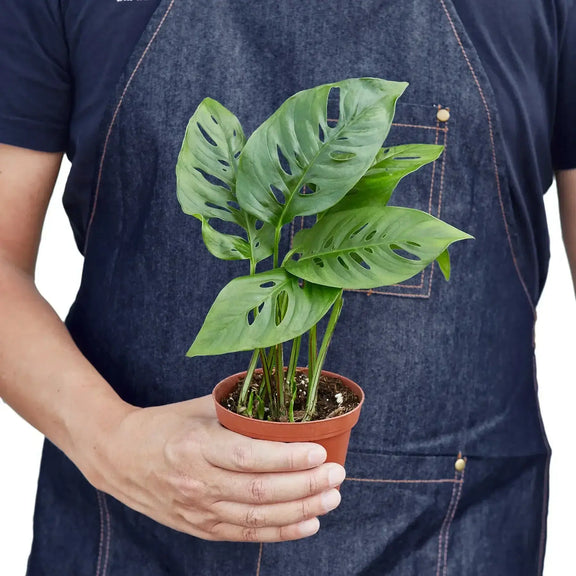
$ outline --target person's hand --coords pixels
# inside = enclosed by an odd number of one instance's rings
[[[171,528],[208,540],[272,542],[298,539],[316,534],[320,526],[317,517],[337,507],[340,502],[340,493],[335,487],[341,484],[345,476],[344,467],[334,463],[324,464],[326,452],[320,445],[309,443],[283,443],[254,440],[229,431],[218,424],[211,396],[159,407],[132,410],[116,425],[111,427],[107,437],[98,439],[90,457],[73,458],[92,484],[132,508]]]

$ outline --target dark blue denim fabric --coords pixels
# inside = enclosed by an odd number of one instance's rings
[[[353,431],[341,507],[324,518],[319,535],[297,542],[266,545],[207,542],[170,530],[94,490],[63,455],[47,443],[43,461],[28,575],[128,576],[193,575],[392,575],[535,576],[541,574],[544,553],[550,450],[540,418],[534,368],[533,332],[539,268],[523,242],[523,215],[510,200],[498,113],[486,74],[450,2],[443,0],[336,0],[320,3],[217,0],[212,3],[162,0],[118,85],[102,129],[102,161],[94,176],[93,217],[89,230],[82,284],[66,323],[80,349],[123,398],[139,406],[159,405],[208,394],[218,380],[247,366],[249,354],[189,359],[184,356],[218,290],[233,276],[246,272],[245,263],[216,261],[203,247],[198,222],[182,213],[176,198],[174,168],[187,121],[204,96],[215,98],[237,114],[248,134],[295,91],[349,77],[370,76],[409,81],[387,143],[431,142],[447,146],[441,159],[400,183],[393,202],[423,209],[474,235],[476,241],[457,244],[452,251],[453,279],[447,284],[435,267],[398,286],[348,292],[326,367],[351,377],[365,389],[367,398],[359,424]],[[435,118],[439,107],[451,109],[448,123]],[[460,453],[466,460],[466,469],[458,473],[453,464]]]

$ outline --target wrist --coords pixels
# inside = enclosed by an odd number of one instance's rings
[[[108,447],[114,443],[114,434],[121,427],[122,423],[129,414],[140,409],[122,400],[107,383],[97,382],[86,382],[70,389],[66,399],[61,406],[61,422],[60,433],[55,442],[80,470],[91,484],[98,488],[102,485],[106,467],[106,463],[109,459],[107,453]]]

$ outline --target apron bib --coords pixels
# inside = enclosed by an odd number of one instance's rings
[[[325,367],[352,378],[364,388],[367,398],[359,424],[353,429],[340,508],[321,519],[320,534],[302,541],[273,544],[217,543],[204,541],[166,528],[91,487],[64,455],[47,441],[41,471],[29,576],[60,574],[107,576],[232,575],[404,576],[449,575],[535,576],[542,573],[550,450],[540,416],[535,379],[533,335],[538,285],[537,266],[518,236],[520,218],[511,202],[495,98],[482,66],[450,0],[334,0],[330,3],[262,0],[198,2],[162,0],[128,63],[102,125],[101,159],[94,178],[91,217],[85,235],[85,261],[81,286],[66,323],[79,348],[124,399],[138,406],[162,405],[208,394],[221,378],[247,368],[250,353],[191,359],[184,356],[218,291],[234,276],[248,273],[247,263],[217,261],[203,246],[199,222],[181,212],[176,195],[175,165],[188,120],[203,97],[214,97],[239,117],[247,136],[295,91],[351,77],[372,76],[411,83],[399,102],[387,145],[427,142],[446,146],[443,156],[400,183],[391,202],[422,209],[474,235],[476,240],[452,246],[452,280],[447,284],[435,265],[400,285],[344,293],[344,306]],[[459,456],[467,459],[464,471],[454,470]],[[306,222],[296,219],[292,233]],[[448,108],[449,120],[437,112]]]

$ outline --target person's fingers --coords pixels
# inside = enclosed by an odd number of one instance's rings
[[[218,484],[211,487],[215,501],[221,501],[237,502],[249,504],[272,504],[303,499],[326,491],[340,485],[343,481],[346,474],[344,469],[341,465],[334,463],[328,463],[313,469],[299,472],[263,474],[236,473],[220,470],[224,476],[219,479]]]
[[[204,448],[204,457],[212,465],[223,469],[239,472],[287,472],[299,470],[306,470],[321,465],[326,459],[326,451],[321,445],[310,443],[284,443],[250,439],[222,428],[221,433],[215,435],[212,442]]]
[[[313,518],[300,523],[288,526],[278,527],[266,527],[260,528],[240,526],[224,523],[214,525],[210,531],[203,534],[201,537],[207,540],[222,541],[251,542],[278,542],[295,540],[311,536],[318,532],[320,525],[318,518]]]
[[[217,516],[223,522],[239,526],[255,528],[289,526],[325,514],[339,506],[341,499],[340,491],[331,489],[315,496],[296,501],[267,505],[243,504],[235,502],[217,502],[211,508],[211,512]]]

